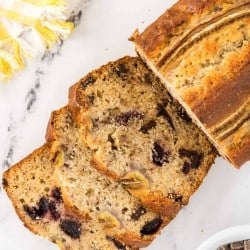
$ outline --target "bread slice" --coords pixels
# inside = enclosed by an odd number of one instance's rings
[[[217,148],[220,153],[234,165],[238,167],[250,160],[250,56],[250,0],[227,1],[223,0],[192,0],[188,1],[180,0],[140,34],[136,32],[132,39],[139,54],[170,91],[171,95],[181,103],[192,118],[201,127]]]
[[[70,107],[74,114],[74,119],[78,124],[85,141],[94,152],[93,163],[98,170],[122,183],[133,195],[141,199],[143,205],[166,216],[172,216],[183,204],[187,204],[190,197],[202,182],[213,162],[215,157],[215,150],[206,137],[192,122],[179,104],[171,98],[167,91],[153,74],[139,58],[126,57],[108,64],[90,73],[73,86],[70,90]]]
[[[3,178],[3,185],[8,195],[12,201],[18,215],[26,227],[34,233],[47,238],[58,245],[60,249],[75,250],[79,249],[84,250],[103,250],[130,249],[114,238],[106,234],[102,229],[102,225],[90,220],[84,220],[71,212],[65,211],[62,196],[59,188],[55,186],[52,176],[54,171],[52,167],[54,159],[49,146],[46,144],[36,150],[31,154],[4,173]]]
[[[103,225],[103,230],[107,232],[109,236],[111,236],[128,245],[135,247],[143,247],[148,245],[155,237],[157,233],[169,220],[154,212],[153,212],[142,206],[140,200],[130,195],[128,191],[119,183],[104,175],[90,165],[93,152],[83,142],[80,130],[76,127],[71,118],[71,113],[67,107],[53,112],[49,123],[47,140],[55,142],[53,149],[59,153],[56,162],[57,166],[54,175],[57,181],[57,185],[61,188],[65,203],[67,208],[84,217],[95,221]]]

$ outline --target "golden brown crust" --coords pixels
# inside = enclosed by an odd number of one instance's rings
[[[180,0],[162,15],[153,23],[140,35],[137,31],[131,39],[143,50],[146,55],[152,57],[150,58],[154,60],[158,58],[161,53],[167,46],[167,50],[171,50],[173,46],[177,43],[189,33],[193,31],[195,27],[207,22],[212,19],[223,14],[232,9],[250,2],[247,0],[234,1],[216,0]]]
[[[200,102],[193,106],[193,111],[199,119],[205,126],[209,128],[219,123],[237,110],[246,102],[250,95],[250,61],[245,64],[228,82],[223,82],[223,84],[218,84],[211,92],[207,93],[207,97],[205,101]]]
[[[249,135],[244,137],[241,141],[239,146],[237,147],[229,148],[228,151],[227,155],[230,157],[230,161],[238,168],[246,162],[250,161],[250,133]]]
[[[250,146],[249,142],[250,130],[249,117],[250,83],[249,60],[250,46],[249,42],[250,18],[250,0],[234,1],[217,0],[213,1],[185,1],[181,0],[167,11],[141,34],[137,32],[134,37],[137,52],[141,55],[148,65],[161,79],[168,88],[173,96],[180,101],[192,117],[215,144],[220,153],[228,159],[237,167],[250,159],[248,155]]]

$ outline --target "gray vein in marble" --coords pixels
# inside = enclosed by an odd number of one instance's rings
[[[75,27],[78,26],[81,20],[82,14],[82,10],[77,11],[79,12],[73,11],[72,10],[71,16],[66,20],[73,23]]]
[[[40,88],[41,78],[44,74],[44,71],[39,68],[38,68],[35,73],[35,80],[33,86],[28,92],[26,95],[25,100],[26,105],[26,109],[29,113],[30,112],[35,103],[37,99],[38,92]]]
[[[13,133],[13,132],[15,129],[15,122],[13,120],[12,116],[10,116],[10,125],[8,127],[8,134],[10,134],[10,141],[6,156],[2,164],[2,170],[4,170],[8,168],[11,164],[13,159],[15,144],[16,140],[16,136]]]

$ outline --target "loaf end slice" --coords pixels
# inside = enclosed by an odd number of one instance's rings
[[[140,34],[136,31],[132,39],[135,44],[138,53],[165,85],[173,96],[180,102],[195,122],[200,126],[217,148],[221,155],[230,161],[234,166],[239,167],[250,160],[250,63],[250,4],[248,0],[232,1],[215,0],[211,1],[198,1],[194,0],[186,1],[180,0]]]

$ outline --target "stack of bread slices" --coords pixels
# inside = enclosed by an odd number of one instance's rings
[[[187,114],[184,108],[169,93],[156,76],[139,57],[131,57],[127,56],[91,72],[70,88],[68,105],[52,113],[48,126],[45,144],[5,172],[3,178],[3,185],[24,225],[36,234],[43,236],[59,245],[61,249],[105,250],[114,249],[137,249],[148,246],[161,231],[176,215],[183,206],[188,204],[189,199],[203,181],[215,159],[217,152],[206,135],[193,121],[195,117]],[[179,14],[189,6],[193,6],[189,11],[189,16],[200,15],[204,18],[211,15],[210,8],[223,8],[231,13],[230,5],[218,0],[201,4],[196,1],[181,1],[171,9]],[[153,55],[153,42],[146,36],[149,31],[161,32],[160,29],[154,29],[154,25],[141,35],[137,33],[134,39],[137,49],[144,59]],[[194,25],[186,15],[182,23]],[[157,25],[161,28],[162,22],[171,14],[166,14]],[[180,32],[178,20],[174,21],[176,32]],[[245,36],[242,47],[249,41],[249,36]],[[169,26],[169,31],[173,32],[170,28],[170,24],[166,23],[165,28]],[[172,75],[167,81],[175,81]],[[158,75],[166,82],[160,71]],[[240,18],[240,28],[244,24]],[[216,21],[220,20],[217,14]],[[149,66],[154,65],[148,61]],[[158,69],[153,67],[154,72]],[[179,76],[184,77],[182,72]],[[176,46],[177,50],[181,45]]]

